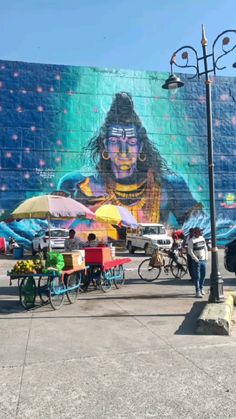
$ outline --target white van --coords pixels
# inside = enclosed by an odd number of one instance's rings
[[[167,235],[165,227],[161,224],[148,223],[144,223],[139,225],[139,227],[135,229],[127,229],[126,240],[126,246],[130,254],[132,254],[138,249],[144,250],[146,255],[152,254],[153,247],[157,246],[160,248],[170,250],[173,241],[171,237]]]

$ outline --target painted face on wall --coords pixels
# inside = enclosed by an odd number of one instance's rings
[[[111,159],[111,166],[114,174],[117,179],[120,179],[131,176],[134,172],[136,168],[137,161],[139,153],[141,153],[143,144],[141,140],[138,137],[137,128],[133,125],[114,125],[109,128],[108,133],[108,138],[104,141],[105,150],[107,153],[107,159]]]

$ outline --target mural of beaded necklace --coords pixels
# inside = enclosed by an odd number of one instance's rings
[[[109,180],[106,185],[108,194],[107,201],[111,202],[112,204],[122,206],[127,208],[138,221],[142,222],[144,217],[149,222],[159,222],[160,218],[160,187],[156,184],[151,173],[149,179],[144,181],[139,184],[127,185],[122,185],[113,181]],[[127,205],[127,200],[132,202]],[[141,210],[144,216],[140,215]]]

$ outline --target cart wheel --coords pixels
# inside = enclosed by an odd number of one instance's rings
[[[67,275],[65,279],[65,281],[66,289],[70,288],[74,288],[73,289],[66,291],[67,298],[70,304],[72,304],[76,301],[78,294],[81,281],[81,275],[78,273],[72,273],[71,275]]]
[[[33,277],[27,277],[22,279],[20,284],[19,291],[20,301],[23,307],[27,310],[33,307],[34,307],[35,303],[36,295],[36,285],[35,281]]]
[[[104,292],[110,291],[110,290],[112,286],[112,272],[111,270],[107,270],[109,271],[101,272],[99,284],[100,285],[100,289]]]
[[[115,286],[117,289],[124,285],[125,279],[125,277],[123,265],[118,265],[120,266],[115,267],[113,273],[114,271],[114,277],[115,275],[114,282]]]
[[[47,304],[49,301],[49,279],[46,277],[40,277],[38,283],[38,291],[39,297],[42,303],[43,304]]]
[[[65,286],[61,279],[62,278],[58,276],[54,278],[50,278],[49,283],[49,300],[51,305],[54,310],[56,310],[60,308],[64,301],[65,293]]]

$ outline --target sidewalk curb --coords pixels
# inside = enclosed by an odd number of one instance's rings
[[[208,303],[204,308],[197,321],[196,333],[203,335],[230,335],[231,329],[231,320],[234,307],[236,304],[236,292],[227,292],[225,296],[225,301],[222,303]]]

